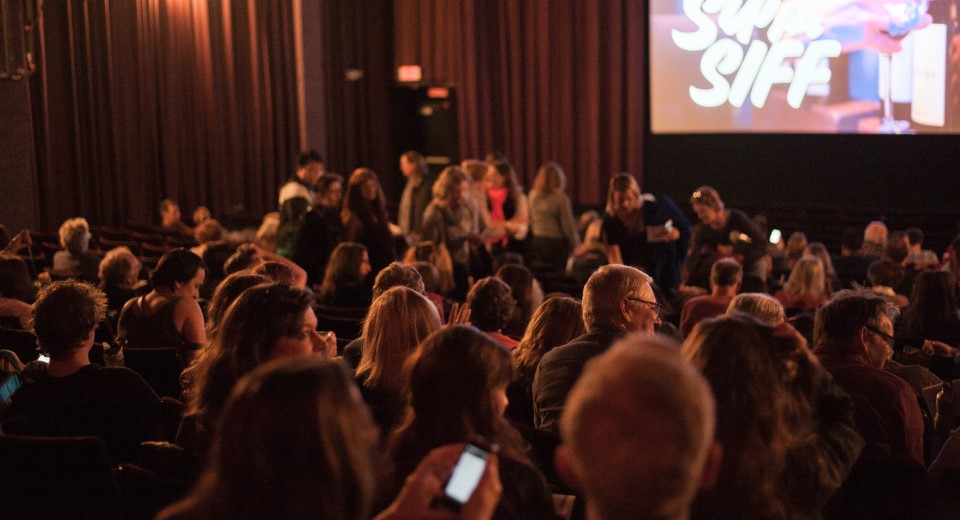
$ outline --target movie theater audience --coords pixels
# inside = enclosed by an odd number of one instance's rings
[[[77,217],[66,220],[59,229],[60,244],[64,249],[55,253],[53,257],[52,271],[61,277],[69,277],[93,283],[97,283],[97,279],[100,258],[89,252],[89,244],[92,237],[87,220],[82,217]]]

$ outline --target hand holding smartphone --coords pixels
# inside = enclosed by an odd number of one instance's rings
[[[472,444],[467,444],[452,472],[451,476],[444,489],[444,504],[452,509],[457,510],[470,499],[481,479],[486,468],[489,451]]]

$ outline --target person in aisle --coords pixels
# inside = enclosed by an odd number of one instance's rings
[[[554,273],[563,271],[570,256],[580,244],[579,235],[570,200],[565,192],[566,176],[562,168],[557,163],[547,162],[540,167],[529,195],[530,215],[530,227],[532,242],[530,267],[535,270],[546,270]]]
[[[310,287],[318,286],[322,283],[327,263],[333,250],[342,239],[343,230],[340,212],[342,203],[343,179],[339,174],[327,173],[317,182],[318,204],[305,214],[292,246],[291,259],[307,272],[307,282]]]
[[[317,194],[315,190],[315,184],[324,174],[324,162],[318,151],[310,150],[300,154],[297,161],[297,169],[294,175],[280,188],[278,198],[278,206],[280,214],[279,223],[276,238],[277,252],[282,255],[289,255],[292,242],[296,235],[302,220],[307,211],[317,203]]]
[[[395,250],[386,207],[386,200],[376,173],[368,168],[356,168],[349,177],[341,217],[343,224],[343,241],[354,242],[364,245],[368,251],[370,263],[375,274],[398,258]]]
[[[404,236],[408,237],[411,243],[419,242],[418,234],[422,224],[424,212],[432,199],[432,186],[435,179],[430,175],[425,158],[419,152],[411,150],[401,155],[400,162],[400,171],[407,180],[399,202],[398,217],[398,224]]]

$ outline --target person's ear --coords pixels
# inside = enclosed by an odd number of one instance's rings
[[[702,471],[700,481],[700,488],[707,490],[714,489],[718,480],[722,462],[723,454],[723,445],[718,441],[714,441],[709,449]]]
[[[630,323],[632,320],[633,316],[629,309],[630,304],[626,298],[621,298],[619,302],[619,309],[621,316],[621,322],[625,324]]]
[[[579,480],[573,467],[572,457],[569,448],[566,444],[562,444],[555,449],[554,458],[554,465],[557,472],[563,482],[572,489],[577,490],[581,490]]]

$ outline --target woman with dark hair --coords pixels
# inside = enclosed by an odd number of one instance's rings
[[[485,277],[476,282],[468,293],[466,301],[471,310],[471,323],[477,328],[485,333],[506,349],[515,349],[519,342],[503,333],[504,328],[509,324],[517,309],[517,303],[512,294],[511,288],[502,280],[496,277]]]
[[[405,362],[424,339],[441,327],[441,321],[435,305],[418,292],[407,287],[398,286],[387,290],[373,301],[364,323],[362,335],[363,343],[362,357],[356,370],[356,377],[365,401],[371,409],[375,420],[384,436],[388,434],[399,420],[405,408],[409,388],[403,368]]]
[[[526,240],[529,229],[529,214],[528,201],[517,178],[514,167],[508,161],[494,161],[489,164],[484,178],[487,200],[486,213],[489,238],[488,242],[492,254],[496,256],[505,251],[509,251],[526,255]]]
[[[507,409],[507,416],[517,423],[531,427],[534,427],[533,414],[532,384],[540,359],[553,348],[563,345],[585,333],[585,327],[582,317],[582,305],[580,301],[569,297],[558,296],[549,298],[540,305],[534,313],[518,347],[513,351],[517,372],[515,380],[508,386],[507,393],[510,402]]]
[[[580,244],[578,229],[569,197],[565,194],[566,177],[561,167],[553,162],[547,162],[540,167],[529,195],[530,231],[532,236],[531,265],[534,269],[544,269],[554,272],[562,272],[571,254]]]
[[[479,242],[479,235],[483,229],[483,220],[477,210],[469,201],[471,192],[469,179],[464,171],[458,166],[452,166],[443,170],[432,188],[433,200],[425,212],[421,233],[421,238],[438,246],[442,243],[446,247],[452,264],[454,289],[450,297],[462,301],[469,287],[469,276],[479,277],[485,274],[474,252],[483,247]],[[434,262],[440,270],[440,265]]]
[[[393,496],[407,477],[431,449],[450,443],[472,442],[499,446],[499,471],[503,486],[503,495],[494,513],[494,518],[555,519],[554,508],[542,474],[529,463],[521,435],[502,417],[507,404],[505,390],[513,375],[513,363],[509,353],[474,327],[453,324],[430,335],[410,360],[410,403],[404,423],[393,433],[386,458],[385,481],[381,495],[384,502]]]
[[[703,320],[683,344],[683,352],[702,372],[709,382],[716,401],[716,439],[723,447],[722,462],[713,488],[702,492],[695,502],[693,518],[789,519],[819,518],[821,508],[847,476],[863,445],[854,425],[852,401],[831,382],[831,376],[818,362],[797,332],[787,325],[772,327],[751,316],[735,313],[720,318]]]
[[[309,360],[277,360],[256,369],[240,380],[233,390],[218,424],[206,471],[190,495],[160,513],[159,519],[290,519],[367,520],[371,517],[377,471],[377,431],[358,393],[347,368],[341,363],[314,358]],[[437,474],[449,474],[463,448],[459,446],[445,446],[431,452],[417,468],[397,499],[375,520],[396,520],[418,518],[454,519],[454,513],[430,508],[443,484]],[[490,518],[499,496],[499,480],[494,467],[485,471],[474,495],[464,506],[462,519],[481,520]]]
[[[227,310],[217,333],[193,369],[193,384],[187,395],[189,421],[196,430],[185,433],[201,435],[198,446],[203,447],[203,435],[212,429],[223,408],[231,389],[243,375],[272,359],[291,357],[306,357],[320,352],[331,358],[336,352],[336,338],[322,336],[316,331],[317,319],[312,307],[314,297],[305,290],[289,288],[278,284],[261,284],[245,290]]]
[[[3,327],[24,330],[31,330],[31,305],[35,289],[32,283],[26,263],[17,256],[0,255],[0,318]]]
[[[919,273],[915,282],[909,305],[901,316],[896,325],[896,350],[901,354],[904,347],[929,348],[925,343],[930,340],[952,346],[960,345],[960,321],[954,289],[955,281],[951,272],[926,270]],[[950,358],[933,357],[922,359],[922,363],[942,379],[950,380],[960,377],[960,371]]]
[[[357,168],[349,177],[341,214],[343,225],[343,241],[356,242],[366,246],[369,256],[372,269],[376,273],[398,258],[394,247],[386,205],[386,201],[376,173],[368,168]]]
[[[496,277],[504,281],[511,289],[511,293],[516,303],[515,311],[509,322],[504,328],[505,334],[515,337],[522,337],[533,314],[543,301],[544,297],[542,289],[531,271],[523,265],[517,264],[507,264],[499,268],[496,273]]]
[[[423,214],[432,199],[431,193],[433,181],[429,176],[429,171],[423,155],[416,151],[411,150],[402,154],[399,163],[400,171],[407,181],[399,202],[398,217],[398,224],[404,235],[409,237],[413,235],[412,242],[417,242],[423,219]]]
[[[206,343],[203,314],[197,302],[200,287],[204,281],[206,268],[201,258],[184,248],[169,251],[162,256],[151,276],[153,290],[145,295],[129,300],[121,311],[117,326],[119,338],[125,338],[130,346],[143,347],[177,346],[185,363],[191,360],[196,350]]]
[[[335,247],[327,265],[323,282],[317,293],[318,302],[323,305],[336,307],[353,308],[364,307],[370,304],[372,296],[371,291],[371,286],[366,280],[372,270],[370,258],[366,247],[359,243],[347,242],[342,242]]]

